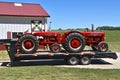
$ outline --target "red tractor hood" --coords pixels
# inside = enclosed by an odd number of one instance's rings
[[[59,32],[33,32],[32,34],[35,36],[56,36],[62,34]]]
[[[84,36],[99,36],[104,37],[105,36],[105,32],[79,32]]]

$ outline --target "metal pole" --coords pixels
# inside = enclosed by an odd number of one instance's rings
[[[91,24],[92,28],[92,32],[94,32],[94,24]]]
[[[51,31],[51,24],[52,22],[50,20],[49,27],[49,31]]]

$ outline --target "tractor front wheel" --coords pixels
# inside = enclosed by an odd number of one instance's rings
[[[54,44],[50,45],[50,51],[54,53],[59,53],[61,50],[61,48],[59,44]]]
[[[108,44],[104,42],[100,42],[98,45],[98,51],[100,52],[104,52],[108,51],[109,47],[108,49]]]

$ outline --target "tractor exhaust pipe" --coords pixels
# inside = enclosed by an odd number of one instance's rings
[[[94,24],[91,24],[92,28],[92,32],[94,32]]]

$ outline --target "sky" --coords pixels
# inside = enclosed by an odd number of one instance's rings
[[[72,28],[70,29],[83,28],[91,28],[91,24],[94,24],[95,28],[99,26],[120,26],[120,0],[0,0],[1,1],[10,2],[14,2],[31,3],[36,3],[42,5],[43,8],[48,12],[51,17],[49,18],[48,19],[48,26],[51,21],[51,28],[54,29],[63,28],[61,29],[65,29]]]

